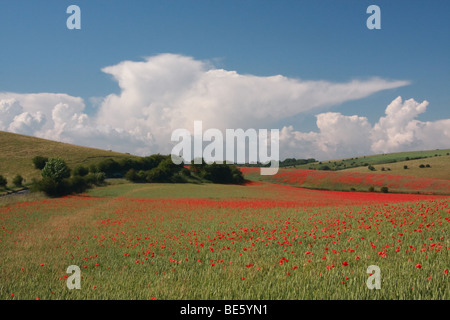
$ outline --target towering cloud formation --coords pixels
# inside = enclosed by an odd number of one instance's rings
[[[193,129],[194,120],[202,120],[204,129],[217,128],[224,132],[226,128],[235,129],[239,128],[272,129],[274,124],[305,111],[317,110],[317,122],[318,132],[301,132],[288,125],[280,131],[280,145],[281,157],[312,157],[327,159],[343,156],[380,152],[398,151],[411,148],[432,148],[446,146],[449,135],[449,119],[431,123],[419,121],[415,118],[426,110],[427,102],[418,103],[411,99],[404,102],[399,96],[386,108],[386,116],[372,127],[367,118],[359,116],[348,116],[332,112],[320,113],[324,108],[352,100],[361,99],[379,91],[407,85],[408,81],[392,81],[376,78],[339,83],[323,81],[307,81],[285,77],[280,75],[268,77],[238,74],[237,72],[214,68],[212,64],[181,55],[161,54],[139,62],[127,61],[102,69],[117,81],[121,90],[120,94],[110,94],[100,101],[96,114],[87,116],[83,99],[65,94],[37,93],[32,94],[0,93],[0,129],[83,145],[143,155],[159,152],[169,154],[173,145],[170,140],[172,131],[179,128]]]
[[[117,65],[102,69],[118,81],[122,94],[106,96],[98,114],[98,121],[140,135],[151,131],[151,136],[166,152],[171,151],[164,147],[164,142],[170,141],[170,134],[174,128],[186,128],[192,130],[194,120],[202,120],[205,128],[217,128],[221,130],[228,128],[269,128],[275,121],[289,117],[305,111],[362,98],[379,91],[406,85],[406,81],[388,81],[376,78],[365,81],[353,81],[346,83],[332,83],[324,81],[302,81],[281,76],[261,77],[250,75],[241,75],[236,72],[213,68],[209,63],[195,60],[189,57],[171,54],[162,54],[142,62],[125,61]]]
[[[304,133],[293,130],[292,126],[284,127],[280,135],[281,145],[286,144],[290,146],[284,151],[291,152],[296,150],[297,154],[301,154],[322,159],[329,159],[378,153],[400,152],[401,151],[446,148],[450,147],[450,119],[446,119],[432,122],[423,122],[416,119],[418,115],[425,112],[428,105],[427,101],[419,103],[412,99],[404,101],[399,96],[386,107],[386,116],[381,118],[372,128],[366,117],[352,116],[345,116],[339,113],[324,113],[317,115],[317,125],[319,132]]]

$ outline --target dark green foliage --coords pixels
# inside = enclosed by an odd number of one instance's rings
[[[371,171],[375,171],[376,170],[374,166],[370,165],[369,164],[368,169]]]
[[[116,175],[120,174],[121,170],[120,171],[120,166],[118,162],[111,158],[104,160],[97,164],[97,172],[103,172],[105,173],[107,177],[112,177]]]
[[[23,179],[24,178],[20,175],[16,175],[13,180],[13,184],[17,187],[22,187]]]
[[[132,182],[143,182],[141,181],[140,181],[136,172],[135,169],[130,169],[125,175],[125,179],[126,179]]]
[[[1,175],[0,176],[0,187],[1,187],[5,188],[7,184],[7,179]]]
[[[31,190],[34,191],[41,191],[50,196],[54,197],[61,196],[66,194],[65,192],[67,188],[66,183],[61,182],[63,181],[58,182],[52,178],[50,177],[44,177],[42,180],[38,181],[34,181],[33,186]]]
[[[130,181],[139,183],[148,182],[162,183],[163,182],[186,182],[186,177],[189,176],[185,173],[190,170],[185,169],[182,164],[178,165],[174,164],[170,156],[164,156],[159,154],[157,155],[153,155],[149,157],[143,158],[143,161],[134,163],[134,167],[130,168],[125,174],[125,178]],[[133,164],[128,161],[126,163],[127,167]]]
[[[92,173],[97,173],[98,171],[97,166],[95,164],[91,164],[89,167],[89,172]]]
[[[35,168],[41,170],[45,167],[45,165],[49,158],[41,156],[37,156],[32,159],[32,163],[33,162]]]
[[[371,192],[375,192],[375,188],[372,186],[370,186],[368,191]]]
[[[425,168],[425,165],[424,164],[420,164],[419,167],[420,168]]]
[[[47,161],[47,162],[41,172],[43,178],[51,178],[56,181],[59,182],[66,178],[70,177],[70,170],[65,161],[59,158],[52,158]]]
[[[381,187],[380,191],[383,193],[388,193],[388,187],[384,186],[382,187]]]
[[[84,177],[87,182],[92,185],[96,185],[99,186],[104,184],[106,176],[105,173],[101,172],[96,172],[98,173],[90,173]]]
[[[81,193],[87,190],[90,186],[88,180],[81,176],[74,176],[69,179],[68,180],[68,193]]]
[[[408,169],[408,167],[409,166],[405,165],[404,164],[403,169]]]
[[[214,183],[229,184],[241,184],[245,182],[244,178],[241,171],[234,165],[220,164],[213,163],[208,165],[202,158],[202,164],[191,164],[190,169],[192,174],[206,180],[210,181]]]
[[[89,173],[89,169],[85,167],[80,165],[80,166],[75,167],[75,169],[73,171],[73,175],[76,176],[84,177],[85,176]]]
[[[327,165],[323,165],[319,167],[319,171],[320,170],[328,171],[332,169]]]
[[[100,172],[101,173],[91,173],[85,176],[75,176],[68,178],[63,179],[58,181],[53,178],[49,177],[45,177],[39,181],[34,181],[31,190],[34,191],[41,191],[52,197],[57,197],[75,193],[80,193],[84,192],[88,189],[94,185],[103,185],[105,178],[105,174]]]

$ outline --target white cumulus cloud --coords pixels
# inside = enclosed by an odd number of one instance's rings
[[[116,80],[120,88],[120,94],[111,94],[103,98],[91,97],[96,106],[93,114],[86,114],[84,99],[65,94],[45,93],[24,94],[0,92],[0,129],[82,145],[142,155],[157,153],[169,153],[174,145],[170,140],[172,132],[176,129],[185,128],[192,132],[194,121],[203,120],[203,129],[216,128],[223,132],[227,129],[272,129],[275,123],[289,123],[290,118],[303,112],[317,111],[317,132],[297,132],[293,126],[287,125],[280,131],[280,147],[281,157],[312,157],[325,159],[378,152],[387,152],[410,148],[430,148],[441,147],[447,143],[449,135],[449,120],[422,122],[416,119],[421,113],[425,112],[428,102],[418,103],[411,99],[404,102],[399,96],[386,109],[386,114],[373,127],[365,116],[348,116],[333,112],[322,112],[327,108],[349,101],[363,98],[380,91],[408,85],[409,81],[394,81],[376,78],[338,83],[326,81],[312,81],[290,78],[280,75],[266,77],[245,74],[217,68],[211,63],[176,54],[162,54],[139,61],[124,61],[101,70]]]
[[[376,124],[372,126],[366,117],[354,116],[346,116],[339,113],[321,113],[316,116],[319,131],[306,133],[294,130],[292,126],[286,126],[281,130],[280,139],[280,144],[285,156],[312,157],[325,160],[379,153],[397,152],[415,150],[427,150],[450,147],[450,118],[431,122],[424,122],[416,119],[418,115],[424,113],[428,105],[428,101],[417,102],[413,99],[403,101],[401,97],[396,97],[386,108],[386,116],[380,118]]]

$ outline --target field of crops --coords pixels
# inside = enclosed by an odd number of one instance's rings
[[[0,299],[177,299],[449,299],[450,242],[449,237],[450,209],[447,196],[316,191],[262,182],[254,182],[244,186],[165,184],[121,184],[93,190],[86,195],[8,204],[0,207]],[[67,289],[67,267],[76,264],[81,270],[81,289]],[[366,282],[370,275],[366,271],[371,264],[380,267],[381,289],[368,289]]]
[[[385,173],[368,173],[348,171],[329,171],[298,169],[290,169],[280,168],[277,174],[273,175],[261,176],[259,168],[246,168],[244,167],[240,169],[248,179],[275,183],[279,183],[291,186],[325,190],[357,191],[366,192],[373,188],[374,191],[381,191],[381,187],[388,187],[388,192],[403,193],[412,193],[433,194],[450,195],[450,180],[446,179],[441,179]],[[442,170],[442,175],[446,175],[447,170]]]

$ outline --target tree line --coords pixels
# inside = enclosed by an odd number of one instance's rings
[[[241,184],[245,182],[242,172],[234,165],[212,163],[208,164],[202,159],[199,165],[193,162],[188,166],[174,164],[170,155],[155,154],[150,156],[137,158],[125,158],[118,161],[109,158],[88,166],[80,165],[71,170],[63,159],[37,156],[32,159],[35,168],[41,170],[42,179],[33,181],[31,191],[42,191],[51,196],[61,196],[73,193],[81,193],[93,186],[104,185],[107,178],[124,178],[135,183],[173,183],[206,182],[229,184]]]

